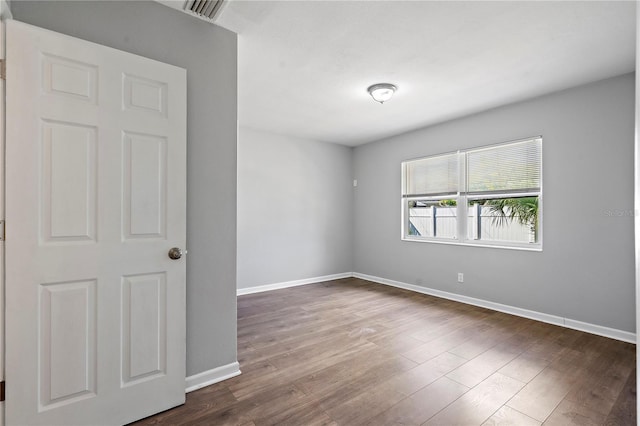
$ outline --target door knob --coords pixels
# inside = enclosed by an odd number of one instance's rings
[[[183,250],[177,247],[174,247],[170,249],[168,253],[169,258],[173,260],[176,260],[181,258],[183,254]]]

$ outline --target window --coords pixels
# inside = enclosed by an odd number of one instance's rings
[[[406,161],[402,163],[403,184],[402,197],[403,221],[403,239],[409,240],[428,241],[541,249],[542,191],[542,138],[535,138]]]

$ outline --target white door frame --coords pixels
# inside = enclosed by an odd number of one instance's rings
[[[5,120],[5,80],[0,78],[0,220],[4,223],[5,216],[4,205],[4,194],[5,190],[4,173]],[[4,333],[5,311],[5,300],[4,302],[5,286],[4,255],[4,241],[0,241],[0,381],[4,385],[5,369],[4,355],[5,353],[5,338]],[[0,0],[0,60],[4,61],[5,57],[5,19],[11,19],[12,15],[8,3],[4,0]],[[4,426],[5,401],[0,401],[0,426]]]
[[[640,334],[640,10],[639,3],[636,3],[636,80],[635,115],[634,168],[634,202],[635,212],[634,216],[635,254],[635,269],[636,313],[636,349],[638,342],[638,337]],[[636,375],[637,383],[640,383],[640,357],[637,356],[637,367]],[[640,412],[640,398],[638,398],[636,412]]]

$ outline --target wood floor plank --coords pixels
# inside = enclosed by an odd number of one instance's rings
[[[356,371],[351,374],[344,376],[342,380],[335,380],[328,386],[313,389],[310,393],[313,396],[321,403],[323,407],[329,407],[334,406],[367,392],[373,387],[385,382],[392,377],[402,373],[415,365],[415,363],[400,356],[387,359],[380,363],[374,364],[365,363]],[[303,389],[307,383],[295,382]]]
[[[416,362],[421,363],[426,361],[464,343],[466,341],[480,333],[484,332],[492,326],[483,323],[473,324],[463,327],[450,333],[423,344],[413,349],[403,353],[404,356]]]
[[[302,362],[310,364],[316,362],[322,362],[335,356],[345,352],[345,349],[353,347],[356,348],[365,347],[377,348],[377,346],[366,339],[368,333],[376,333],[374,328],[363,329],[359,328],[348,333],[338,333],[329,341],[323,341],[316,344],[305,346],[301,348],[291,350],[281,354],[269,358],[269,362],[277,368],[282,369],[290,368],[293,365],[300,365]]]
[[[523,414],[505,405],[503,406],[486,421],[481,426],[540,426],[542,423]]]
[[[188,394],[185,405],[139,421],[137,425],[331,426],[444,424],[487,425],[594,424],[623,426],[636,424],[635,345],[452,301],[379,285],[355,277],[238,297],[238,358],[243,374]]]
[[[604,424],[608,426],[632,426],[637,425],[636,396],[637,392],[636,383],[636,369],[633,369],[629,376],[625,385],[621,391],[610,413],[607,417]]]
[[[405,395],[410,395],[441,378],[441,377],[467,362],[466,359],[450,353],[445,352],[440,355],[405,372],[389,379],[389,385],[395,390]]]
[[[250,344],[244,342],[243,346],[250,348],[248,352],[239,352],[239,361],[241,364],[254,362],[277,356],[291,351],[298,350],[307,346],[313,345],[324,344],[331,347],[332,341],[339,335],[348,334],[357,329],[374,326],[380,328],[385,326],[357,317],[353,320],[344,317],[338,318],[334,318],[321,324],[316,324],[298,329],[284,335],[273,336],[257,330],[256,334],[260,336],[260,343],[256,343],[257,348]]]
[[[537,358],[533,358],[524,354],[522,354],[515,358],[499,370],[499,372],[522,382],[528,383],[530,381],[548,366],[549,362]]]
[[[301,425],[310,426],[321,426],[338,425],[320,406],[317,402],[310,398],[299,404],[293,404],[284,406],[276,413],[266,413],[259,412],[254,415],[256,418],[255,422],[256,426],[261,426],[265,425],[274,426],[288,425],[295,426]]]
[[[312,334],[330,330],[335,330],[337,324],[343,324],[343,326],[352,325],[355,327],[359,324],[369,323],[372,321],[364,321],[360,318],[353,315],[341,315],[327,318],[311,323],[298,326],[283,327],[278,329],[269,330],[253,329],[250,335],[245,336],[243,342],[247,342],[256,348],[263,348],[278,344],[284,341],[296,338],[305,334]]]
[[[585,406],[565,399],[560,403],[543,424],[546,426],[564,426],[568,425],[591,426],[598,426],[604,424],[605,416]]]
[[[350,388],[358,391],[363,387],[402,373],[417,366],[414,362],[399,356],[395,356],[388,352],[375,348],[370,351],[361,353],[350,357],[324,368],[316,370],[307,375],[296,380],[295,383],[306,392],[322,397],[330,393],[339,388],[343,396],[348,396]]]
[[[459,316],[453,316],[445,312],[438,316],[432,317],[422,324],[418,323],[417,331],[412,332],[411,336],[426,343],[446,335],[467,325],[473,320],[463,315]]]
[[[380,353],[376,345],[369,342],[364,342],[351,345],[347,348],[341,348],[332,352],[325,352],[332,355],[328,357],[320,357],[309,363],[305,362],[300,362],[292,363],[281,369],[271,370],[262,375],[248,379],[244,378],[229,383],[229,388],[238,399],[243,399],[256,392],[266,388],[281,384],[289,383],[314,372],[348,359],[361,352],[373,354]],[[388,357],[387,353],[382,355]]]
[[[547,338],[543,338],[535,341],[529,349],[523,353],[524,356],[541,360],[548,364],[554,361],[559,356],[566,347]]]
[[[387,349],[392,350],[397,353],[403,353],[418,348],[425,343],[420,340],[416,339],[405,333],[397,333],[381,332],[367,338],[370,342]]]
[[[443,425],[447,426],[458,425],[480,425],[488,419],[523,387],[524,383],[518,381],[499,373],[495,373],[478,385],[467,392],[425,423],[425,425]]]
[[[521,412],[526,415],[539,421],[544,422],[547,418],[565,397],[575,382],[575,377],[568,377],[562,372],[552,368],[547,367],[533,379],[517,394],[507,403],[509,407]]]
[[[606,417],[610,412],[626,383],[632,368],[624,364],[617,362],[609,356],[602,355],[593,363],[589,364],[589,374],[576,383],[565,398],[565,399],[578,405],[595,411]]]
[[[518,350],[514,348],[502,349],[493,348],[486,351],[459,367],[447,374],[447,377],[468,387],[474,387],[488,377],[514,359],[518,354]]]
[[[506,330],[494,327],[491,327],[486,330],[473,336],[461,344],[448,351],[452,353],[468,359],[472,359],[496,345],[500,342],[516,334],[517,330]]]
[[[440,378],[409,397],[402,400],[398,403],[378,415],[367,423],[371,426],[386,425],[421,425],[430,418],[464,394],[469,388],[445,377]]]
[[[406,396],[396,391],[385,382],[373,386],[351,398],[338,403],[327,404],[326,400],[320,403],[323,408],[339,425],[359,425],[364,424],[368,421],[405,398]]]
[[[225,385],[221,384],[209,386],[190,393],[186,395],[187,402],[183,405],[161,413],[139,422],[140,425],[168,425],[183,424],[188,421],[205,417],[211,413],[235,404],[237,400]]]
[[[311,400],[294,384],[287,383],[283,385],[275,386],[265,389],[261,392],[254,393],[249,397],[234,404],[234,413],[242,418],[247,417],[255,423],[259,423],[263,420],[275,416],[280,415],[284,407],[293,407],[304,404]],[[213,422],[209,424],[217,424]]]

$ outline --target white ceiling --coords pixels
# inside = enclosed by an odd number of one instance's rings
[[[231,0],[224,8],[215,23],[239,34],[239,121],[242,126],[303,138],[354,146],[432,124],[547,93],[629,72],[635,70],[635,2],[547,2],[363,1],[253,1]],[[398,86],[398,91],[392,100],[382,105],[374,102],[366,91],[368,85],[387,81]]]

